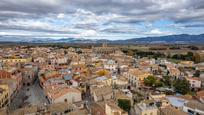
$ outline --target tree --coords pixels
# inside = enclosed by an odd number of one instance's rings
[[[193,52],[188,52],[185,56],[185,60],[189,60],[193,61],[193,57],[194,59],[193,54],[194,56]]]
[[[79,50],[77,51],[76,52],[76,53],[81,54],[83,53],[81,52],[83,51]]]
[[[129,49],[127,52],[127,55],[132,56],[134,56],[134,52],[133,51]]]
[[[174,81],[174,85],[173,85],[176,92],[183,94],[187,94],[190,90],[190,86],[189,82],[185,79],[177,79]]]
[[[173,59],[184,60],[188,60],[193,61],[194,60],[194,56],[193,52],[188,52],[188,53],[184,55],[185,54],[176,54],[172,56]]]
[[[156,80],[157,79],[153,76],[148,76],[148,77],[144,79],[144,81],[145,85],[149,86],[153,86],[155,84]]]
[[[108,71],[104,70],[101,70],[97,72],[97,75],[102,76],[104,76],[108,74]]]
[[[118,106],[125,111],[129,112],[127,111],[129,111],[131,107],[131,103],[130,100],[122,99],[118,99]]]
[[[189,49],[194,50],[199,50],[199,48],[195,46],[188,46]]]
[[[194,74],[194,77],[199,77],[200,75],[200,71],[198,70],[196,70]]]
[[[122,52],[126,54],[128,53],[128,49],[122,49]]]
[[[156,80],[154,84],[155,87],[160,87],[164,86],[163,82],[159,81],[161,80]]]
[[[169,76],[163,76],[162,82],[163,82],[165,86],[171,87],[172,83],[171,77]]]
[[[157,80],[155,76],[148,76],[148,77],[144,79],[144,81],[145,85],[150,86],[156,87],[160,87],[164,85],[163,84],[160,80]]]

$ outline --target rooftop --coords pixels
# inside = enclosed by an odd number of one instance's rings
[[[168,115],[172,115],[173,112],[173,115],[188,115],[188,114],[180,110],[173,108],[175,107],[168,106],[166,107],[161,109],[161,112],[159,111],[161,114]]]
[[[167,99],[169,100],[170,104],[174,106],[179,108],[184,106],[185,103],[189,101],[187,100],[176,97],[172,96],[168,96]]]
[[[94,91],[96,95],[99,96],[108,94],[112,93],[112,88],[109,86],[104,86],[106,87],[95,88],[93,89],[93,93]]]
[[[190,101],[185,104],[185,106],[190,107],[188,108],[196,109],[202,111],[204,111],[204,104],[201,103],[197,101],[192,100],[194,101]]]

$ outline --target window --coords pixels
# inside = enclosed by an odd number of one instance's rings
[[[193,111],[189,109],[188,108],[188,113],[193,114],[194,114],[194,111]]]
[[[71,110],[68,110],[64,111],[64,113],[68,113],[72,111]]]
[[[67,102],[67,99],[64,99],[64,102]]]

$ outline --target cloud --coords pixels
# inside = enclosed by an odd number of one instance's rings
[[[150,34],[159,34],[160,35],[164,33],[162,32],[158,29],[154,29],[150,31]]]
[[[149,32],[146,32],[147,35],[160,36],[166,35],[170,35],[175,34],[174,32],[166,31],[162,31],[159,29],[153,29]]]
[[[81,33],[80,36],[83,37],[87,37],[96,36],[97,34],[98,33],[94,30],[88,30],[86,31]]]
[[[184,25],[184,27],[189,28],[199,28],[204,27],[204,23],[200,23],[202,24],[192,24]]]
[[[58,14],[62,12],[69,14],[77,11],[78,14],[88,15],[93,14],[97,14],[97,15],[106,13],[112,13],[135,18],[135,21],[137,21],[137,18],[141,19],[141,16],[149,17],[162,18],[161,16],[166,16],[164,17],[175,19],[178,17],[181,19],[185,19],[185,15],[183,18],[183,11],[198,11],[197,17],[198,16],[199,16],[203,17],[202,12],[202,11],[204,7],[204,1],[202,0],[195,0],[197,1],[189,0],[124,0],[102,0],[104,1],[98,0],[48,0],[35,0],[31,1],[25,0],[2,0],[0,4],[0,11],[3,12],[7,11],[15,13],[18,12],[18,13],[36,15],[40,16],[44,15],[53,14]],[[167,15],[169,14],[178,14],[176,15]],[[146,20],[150,20],[147,17]]]
[[[65,14],[61,13],[59,14],[58,14],[57,18],[61,18],[60,19],[65,17]]]
[[[195,27],[204,28],[203,24],[204,20],[204,0],[1,0],[0,5],[0,32],[10,31],[9,35],[12,34],[11,31],[17,31],[23,35],[27,32],[38,34],[43,34],[43,36],[55,34],[61,36],[83,36],[87,37],[94,36],[109,36],[113,37],[124,36],[137,36],[160,35],[164,35],[182,33],[187,32],[183,30],[188,28],[188,32],[194,29]],[[166,26],[159,27],[154,23],[160,20],[169,20],[173,22],[173,24]],[[145,25],[141,25],[141,23],[148,23]],[[202,31],[198,31],[197,33],[202,33]]]

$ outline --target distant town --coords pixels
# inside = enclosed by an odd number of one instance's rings
[[[200,115],[204,114],[204,47],[201,45],[160,45],[110,45],[105,43],[101,44],[77,45],[61,45],[57,44],[39,45],[18,45],[14,46],[2,45],[0,51],[0,115]]]

